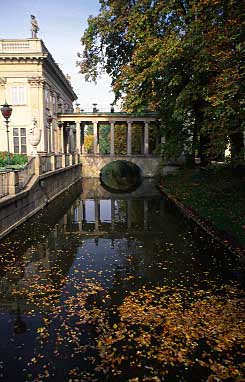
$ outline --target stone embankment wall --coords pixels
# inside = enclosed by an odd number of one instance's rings
[[[81,179],[81,164],[78,163],[65,168],[62,168],[39,175],[34,175],[28,183],[24,190],[14,195],[9,195],[0,199],[0,239],[40,210],[46,205],[74,184]]]

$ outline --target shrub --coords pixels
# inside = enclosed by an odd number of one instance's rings
[[[12,154],[11,152],[10,156],[10,160],[12,165],[23,165],[28,162],[28,160],[27,155],[21,154]],[[6,152],[0,152],[0,167],[5,167],[7,164],[8,153]]]

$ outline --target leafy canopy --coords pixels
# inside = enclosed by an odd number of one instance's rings
[[[123,108],[128,111],[143,111],[149,109],[161,113],[165,134],[169,136],[169,144],[173,143],[175,149],[180,151],[190,143],[190,135],[192,139],[192,150],[196,149],[199,141],[199,149],[204,148],[205,144],[216,153],[222,152],[227,142],[227,137],[231,138],[232,143],[236,141],[237,134],[240,136],[244,128],[241,115],[242,101],[241,81],[243,73],[242,54],[242,3],[236,0],[100,0],[101,8],[98,16],[88,18],[88,27],[81,39],[84,49],[79,62],[81,73],[85,74],[86,79],[94,81],[105,71],[111,76],[116,100],[122,98]],[[204,142],[198,138],[205,137]]]

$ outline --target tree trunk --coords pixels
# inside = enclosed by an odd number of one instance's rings
[[[235,161],[238,160],[243,160],[244,158],[244,140],[243,133],[241,132],[237,132],[230,135],[231,147],[231,159]]]

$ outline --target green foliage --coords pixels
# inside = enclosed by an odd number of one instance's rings
[[[191,153],[197,149],[207,157],[224,151],[229,136],[234,147],[234,156],[241,157],[242,147],[240,136],[243,131],[241,110],[243,102],[241,84],[244,69],[242,57],[242,21],[241,2],[237,0],[195,0],[191,1],[179,0],[170,1],[154,0],[100,0],[101,8],[98,16],[89,18],[88,27],[82,38],[84,52],[78,64],[88,80],[96,80],[100,73],[107,72],[111,77],[116,98],[122,98],[124,111],[140,111],[148,109],[159,112],[163,121],[168,121],[167,129],[175,136],[171,143],[176,155],[180,149],[189,144],[188,135],[192,135]],[[185,134],[188,126],[189,133]],[[171,129],[174,124],[177,128]]]
[[[10,161],[11,165],[24,165],[27,163],[28,159],[26,155],[22,154],[12,154],[11,152],[10,157]],[[7,164],[7,159],[8,153],[6,152],[0,152],[0,167],[5,167]]]
[[[115,125],[114,133],[115,147],[115,154],[119,155],[123,155],[127,154],[127,129],[125,124],[122,124],[118,123],[116,124]]]
[[[245,165],[244,164],[226,164],[222,165],[218,164],[209,165],[206,170],[183,170],[174,175],[170,175],[164,178],[164,187],[187,206],[196,210],[201,217],[215,225],[219,230],[227,232],[238,242],[243,246],[245,243],[245,228],[243,218],[245,214]]]
[[[103,154],[109,154],[110,152],[110,125],[102,125],[104,126],[100,126],[99,133],[99,137],[100,153]]]

